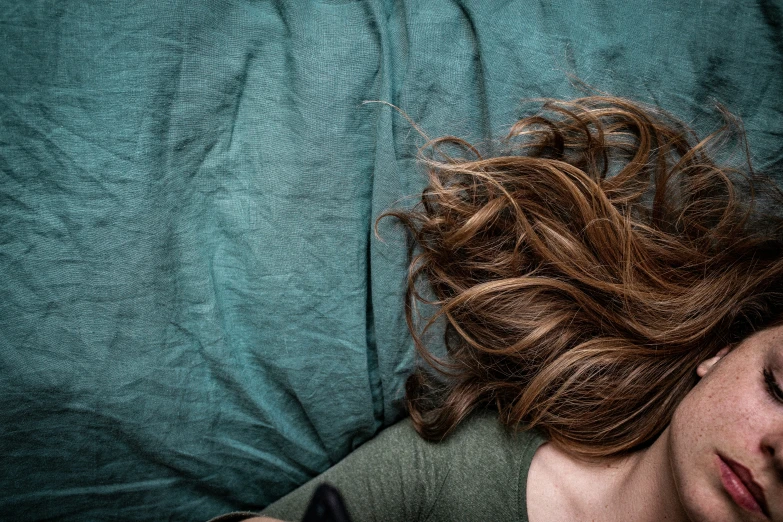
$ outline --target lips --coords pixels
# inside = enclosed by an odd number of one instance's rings
[[[730,459],[719,455],[721,478],[724,486],[729,494],[737,504],[748,510],[761,513],[769,517],[769,513],[763,489],[754,481],[751,471],[742,465]]]

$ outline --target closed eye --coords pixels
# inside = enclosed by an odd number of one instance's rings
[[[777,401],[783,404],[783,391],[780,386],[777,382],[773,373],[768,367],[763,370],[763,375],[765,383],[772,398]]]

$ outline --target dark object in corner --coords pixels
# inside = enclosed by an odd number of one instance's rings
[[[339,491],[334,487],[328,484],[321,484],[315,491],[301,522],[351,522],[351,521]]]

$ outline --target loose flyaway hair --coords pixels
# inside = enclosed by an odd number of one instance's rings
[[[429,181],[416,208],[387,211],[403,223],[413,239],[408,280],[406,318],[423,363],[406,384],[407,407],[417,430],[427,440],[441,440],[477,407],[492,407],[507,426],[541,430],[553,441],[579,457],[617,456],[650,444],[668,424],[678,403],[695,384],[697,363],[777,320],[783,310],[783,222],[778,214],[783,196],[771,181],[752,170],[740,121],[722,109],[724,127],[700,141],[687,125],[659,109],[612,97],[588,97],[571,101],[546,100],[540,112],[516,122],[504,143],[505,152],[484,158],[474,146],[453,136],[432,140],[421,150]],[[437,358],[424,342],[426,332],[445,322],[446,356]],[[421,318],[421,303],[434,306],[434,315]]]

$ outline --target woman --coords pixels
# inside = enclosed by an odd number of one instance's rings
[[[263,514],[298,521],[317,482],[330,481],[341,489],[355,520],[658,520],[783,520],[783,257],[783,220],[773,213],[783,198],[773,184],[754,174],[750,164],[731,166],[733,152],[745,153],[740,124],[727,113],[724,129],[699,142],[685,125],[661,111],[616,98],[592,97],[569,102],[547,102],[542,113],[523,119],[512,128],[505,153],[483,158],[475,148],[453,137],[429,142],[429,183],[416,210],[389,212],[406,224],[417,244],[408,284],[408,321],[419,352],[428,364],[409,379],[406,398],[411,419],[386,431],[319,478],[268,507]],[[423,340],[430,327],[444,321],[447,356],[439,359],[428,351]],[[416,302],[436,305],[436,315],[419,328]],[[450,157],[455,146],[470,157]]]

